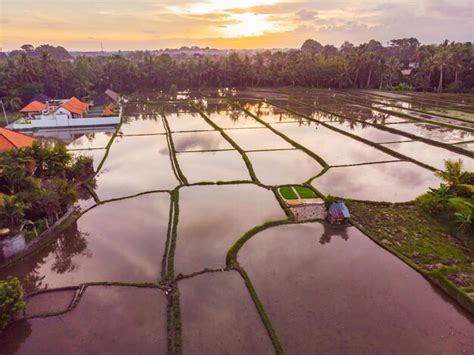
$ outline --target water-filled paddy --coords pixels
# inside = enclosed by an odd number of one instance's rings
[[[216,113],[210,113],[209,118],[216,124],[220,127],[225,129],[240,128],[260,128],[265,127],[257,121],[252,117],[248,115],[243,111],[235,109],[235,110]]]
[[[376,143],[391,142],[395,142],[409,140],[409,138],[386,131],[377,128],[373,126],[367,125],[353,121],[346,121],[342,122],[332,122],[327,124],[337,128],[348,132],[366,139],[372,142]]]
[[[96,191],[100,199],[103,200],[133,195],[139,193],[152,190],[170,190],[179,184],[172,167],[167,142],[165,136],[136,136],[132,137],[117,137],[112,145],[106,160],[97,178],[97,187]]]
[[[345,229],[315,223],[306,225],[280,226],[261,232],[246,243],[239,253],[238,260],[248,274],[287,353],[291,354],[318,353],[459,353],[473,349],[472,323],[465,314],[432,288],[430,283],[397,258],[378,246],[352,226]]]
[[[172,136],[174,144],[174,147],[177,152],[188,151],[213,150],[233,149],[232,145],[229,144],[223,137],[220,132],[216,131],[207,131],[205,132],[201,132],[173,133]]]
[[[467,131],[460,130],[424,123],[408,123],[404,124],[400,124],[390,127],[404,132],[413,134],[417,136],[433,140],[438,142],[449,143],[456,142],[473,140],[474,134]]]
[[[161,116],[157,114],[149,117],[140,117],[128,119],[124,121],[120,128],[121,134],[126,135],[131,135],[154,134],[161,134],[165,133],[165,131]]]
[[[155,281],[160,278],[161,265],[167,234],[170,204],[170,196],[166,193],[157,193],[109,203],[95,207],[81,217],[52,243],[23,262],[1,271],[0,275],[2,279],[9,275],[14,275],[20,278],[24,288],[29,292],[33,290],[74,285],[85,282],[100,281],[115,281],[132,282]]]
[[[331,168],[323,175],[314,180],[312,184],[317,190],[326,195],[329,194],[335,196],[352,199],[376,201],[399,202],[411,201],[428,190],[429,187],[437,188],[441,181],[430,171],[420,167],[414,163],[406,162],[394,162],[392,163],[383,163],[355,166]],[[350,175],[350,179],[346,178]]]
[[[110,140],[112,136],[113,132],[94,132],[82,135],[68,144],[67,147],[70,151],[71,150],[98,149],[106,147]]]
[[[393,160],[394,157],[361,142],[325,127],[315,124],[309,126],[287,123],[289,124],[273,125],[274,128],[319,155],[330,165],[341,165]]]
[[[190,131],[213,130],[212,126],[207,123],[198,113],[193,112],[191,113],[187,112],[185,113],[172,113],[166,114],[166,118],[169,124],[171,131]]]
[[[385,144],[385,146],[400,153],[436,168],[441,170],[444,169],[444,161],[448,159],[462,159],[464,163],[464,168],[470,171],[474,171],[474,159],[445,149],[420,142],[405,142],[401,143],[395,143]]]
[[[235,271],[203,274],[193,278],[184,280],[179,282],[183,333],[183,353],[206,354],[245,354],[274,354],[273,346],[254,305],[248,293],[242,277]]]
[[[123,287],[89,287],[78,307],[65,315],[16,323],[0,339],[0,353],[94,352],[183,353],[274,353],[270,339],[242,278],[236,271],[225,271],[227,252],[245,233],[259,225],[275,220],[288,222],[287,215],[271,190],[253,184],[244,157],[248,158],[259,181],[265,185],[300,184],[322,172],[323,166],[310,155],[298,149],[247,114],[223,101],[208,98],[198,102],[211,119],[246,152],[244,156],[188,104],[187,99],[175,104],[134,103],[128,108],[122,125],[108,152],[104,148],[115,130],[109,128],[92,132],[50,132],[48,137],[62,139],[74,153],[94,156],[95,169],[105,159],[97,177],[97,186],[92,186],[101,200],[129,197],[123,200],[98,204],[85,193],[78,205],[85,213],[59,236],[32,255],[0,271],[0,279],[17,275],[27,292],[94,281],[118,281],[140,285],[144,282],[163,285],[169,301],[168,313],[164,291]],[[334,227],[313,223],[275,227],[258,233],[246,242],[237,256],[240,265],[247,271],[286,353],[462,353],[474,349],[470,319],[413,270],[371,241],[354,227]],[[311,182],[320,192],[354,199],[398,202],[410,200],[440,182],[431,171],[413,163],[400,161],[368,144],[264,102],[243,99],[238,102],[280,132],[314,152],[333,167]],[[398,129],[425,126],[421,124],[405,124],[406,119],[347,102],[347,93],[308,90],[291,97],[307,100],[313,107],[289,101],[290,95],[263,90],[253,94],[257,98],[265,97],[289,108],[372,142],[377,143],[438,168],[443,168],[443,159],[463,157],[467,169],[474,170],[474,159],[420,142],[389,144],[408,138],[317,110],[321,109]],[[63,310],[72,298],[72,291],[58,291],[37,297],[28,305],[27,312]],[[472,143],[442,127],[434,127],[431,138],[469,149]],[[175,192],[146,193],[152,190],[170,190],[178,188]],[[217,271],[195,275],[207,267]],[[161,104],[168,120],[161,118]],[[59,344],[52,350],[50,338]]]
[[[194,152],[176,153],[177,159],[185,177],[187,178],[189,183],[227,181],[250,180],[249,172],[241,155],[236,151],[225,151],[221,152]]]
[[[166,316],[166,298],[161,290],[153,289],[143,289],[127,287],[107,287],[95,286],[88,287],[79,304],[73,311],[56,317],[34,319],[15,323],[4,332],[0,338],[0,347],[3,354],[61,354],[84,353],[167,353]]]
[[[269,185],[299,184],[319,174],[323,168],[317,161],[307,154],[299,150],[290,150],[288,151],[276,151],[254,152],[248,153],[248,156],[251,161],[258,179],[264,184]]]
[[[249,129],[247,130],[226,130],[227,135],[239,145],[243,150],[248,151],[252,150],[275,149],[290,149],[294,147],[285,140],[273,132],[269,129]]]
[[[285,219],[285,215],[272,191],[250,184],[241,184],[237,185],[211,186],[196,186],[181,188],[180,193],[179,206],[180,210],[179,217],[175,263],[176,274],[180,273],[187,274],[209,268],[216,268],[225,267],[225,260],[228,249],[249,229],[256,225],[272,220]]]

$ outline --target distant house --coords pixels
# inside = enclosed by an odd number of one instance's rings
[[[350,217],[349,209],[347,207],[344,202],[336,202],[331,205],[328,210],[328,218],[330,223],[333,224],[342,224],[347,222]]]
[[[19,149],[25,147],[31,146],[36,139],[30,136],[9,130],[10,129],[2,128],[0,126],[0,151],[4,151],[12,149]]]
[[[420,67],[420,63],[418,62],[410,62],[409,65],[409,69],[419,69]]]
[[[43,118],[47,119],[50,118],[65,118],[70,119],[79,118],[83,118],[87,112],[89,108],[89,104],[81,101],[73,96],[68,100],[64,102],[58,106],[51,106],[49,111],[48,111],[43,114]]]
[[[92,99],[93,105],[96,106],[101,106],[106,105],[112,103],[116,103],[120,100],[120,95],[109,89]]]
[[[27,105],[20,110],[20,112],[26,114],[30,119],[34,118],[35,115],[41,115],[43,111],[44,110],[48,107],[48,103],[43,103],[39,101],[32,101]]]
[[[405,69],[401,71],[402,75],[407,76],[411,75],[412,69]]]

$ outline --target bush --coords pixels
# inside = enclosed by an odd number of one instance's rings
[[[461,197],[470,198],[474,196],[474,185],[462,184],[460,184],[455,186],[450,190],[453,195]]]
[[[449,213],[451,209],[447,199],[443,199],[432,193],[426,193],[416,198],[416,203],[421,210],[426,213],[432,216],[438,216],[445,215]]]
[[[90,177],[94,173],[93,164],[93,158],[88,156],[81,155],[76,158],[74,162],[67,170],[67,174],[66,174],[69,179],[79,180],[83,181]]]
[[[329,195],[325,197],[324,200],[326,207],[329,208],[332,204],[336,202],[336,198],[334,196],[330,195]]]
[[[25,308],[26,304],[24,300],[24,292],[18,279],[16,278],[11,278],[6,280],[0,280],[0,329],[3,329],[9,322]]]

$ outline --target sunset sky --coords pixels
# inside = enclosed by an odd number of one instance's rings
[[[373,38],[385,43],[390,39],[413,36],[425,43],[438,43],[445,39],[460,41],[473,41],[473,0],[391,0],[387,1],[367,0],[315,0],[311,1],[275,0],[209,0],[205,1],[183,0],[31,0],[0,0],[0,47],[5,51],[14,49],[25,43],[37,45],[46,43],[63,46],[70,50],[99,50],[102,41],[106,50],[149,49],[172,48],[195,45],[222,48],[247,48],[300,47],[305,38],[313,38],[324,44],[340,45],[345,39],[357,44]]]

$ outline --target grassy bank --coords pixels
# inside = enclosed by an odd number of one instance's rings
[[[442,288],[470,312],[474,314],[474,294],[472,290],[474,283],[474,240],[465,239],[459,239],[451,235],[445,227],[426,215],[413,204],[388,204],[351,201],[350,206],[353,223],[377,243],[397,256]]]

